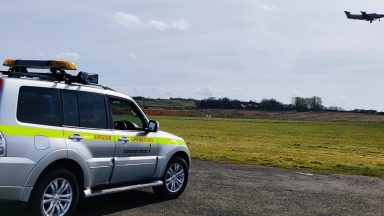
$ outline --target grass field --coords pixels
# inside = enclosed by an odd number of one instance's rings
[[[201,117],[210,116],[213,118],[226,118],[249,119],[283,120],[298,121],[316,121],[339,122],[355,122],[384,123],[384,115],[343,112],[285,112],[263,111],[247,110],[207,109],[185,109],[179,110],[165,109],[153,107],[149,109],[144,109],[145,113],[150,116],[163,116],[186,117]]]
[[[384,123],[328,122],[289,121],[273,120],[251,120],[229,119],[214,119],[170,117],[152,117],[160,122],[161,130],[173,133],[184,138],[189,146],[193,158],[197,159],[255,165],[322,171],[326,172],[363,175],[384,177]]]

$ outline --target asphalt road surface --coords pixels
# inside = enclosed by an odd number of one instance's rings
[[[177,200],[166,200],[156,197],[150,189],[129,191],[121,193],[87,199],[79,205],[77,215],[148,215],[152,216],[163,215],[290,215],[384,215],[384,179],[357,176],[331,175],[312,173],[305,173],[293,170],[224,164],[194,160],[190,174],[190,180],[186,190]],[[3,209],[1,215],[6,212],[10,215],[20,215],[19,210],[11,205],[1,204],[0,209]]]

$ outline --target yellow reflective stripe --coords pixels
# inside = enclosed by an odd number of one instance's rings
[[[167,138],[158,138],[158,144],[172,144],[185,145],[185,141],[183,139]]]
[[[157,144],[157,138],[155,137],[138,136],[137,136],[127,136],[127,137],[129,141],[127,142],[136,143],[143,143],[147,144],[145,143],[152,144]],[[116,140],[118,139],[117,137]]]
[[[77,134],[81,136],[83,140],[92,141],[112,141],[116,140],[113,138],[115,137],[110,134],[96,133],[83,132],[75,131],[70,131],[64,130],[64,138],[66,138],[66,139],[70,136]]]
[[[75,134],[79,134],[84,140],[91,141],[117,141],[120,137],[125,135],[116,135],[97,133],[90,133],[86,132],[72,131],[64,130],[64,132],[60,129],[37,128],[35,127],[18,126],[0,125],[0,130],[4,135],[15,136],[33,136],[40,135],[45,136],[51,138],[66,138],[66,139],[70,136]],[[168,144],[185,145],[185,141],[182,139],[171,138],[161,137],[133,136],[127,136],[129,142],[133,143],[156,144]]]
[[[56,129],[38,128],[32,127],[18,126],[14,126],[0,125],[0,130],[3,134],[13,136],[33,136],[40,135],[52,138],[61,138],[63,137],[63,133],[61,129]]]

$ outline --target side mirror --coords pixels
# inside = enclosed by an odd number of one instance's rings
[[[151,120],[150,119],[148,126],[148,132],[157,132],[159,129],[159,123],[157,121]]]

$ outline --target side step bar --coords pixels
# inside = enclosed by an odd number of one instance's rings
[[[97,196],[114,193],[125,191],[129,190],[142,188],[147,187],[159,186],[163,185],[163,181],[159,180],[156,181],[143,184],[139,184],[126,186],[113,188],[100,190],[92,190],[89,188],[85,190],[84,189],[85,198]]]

